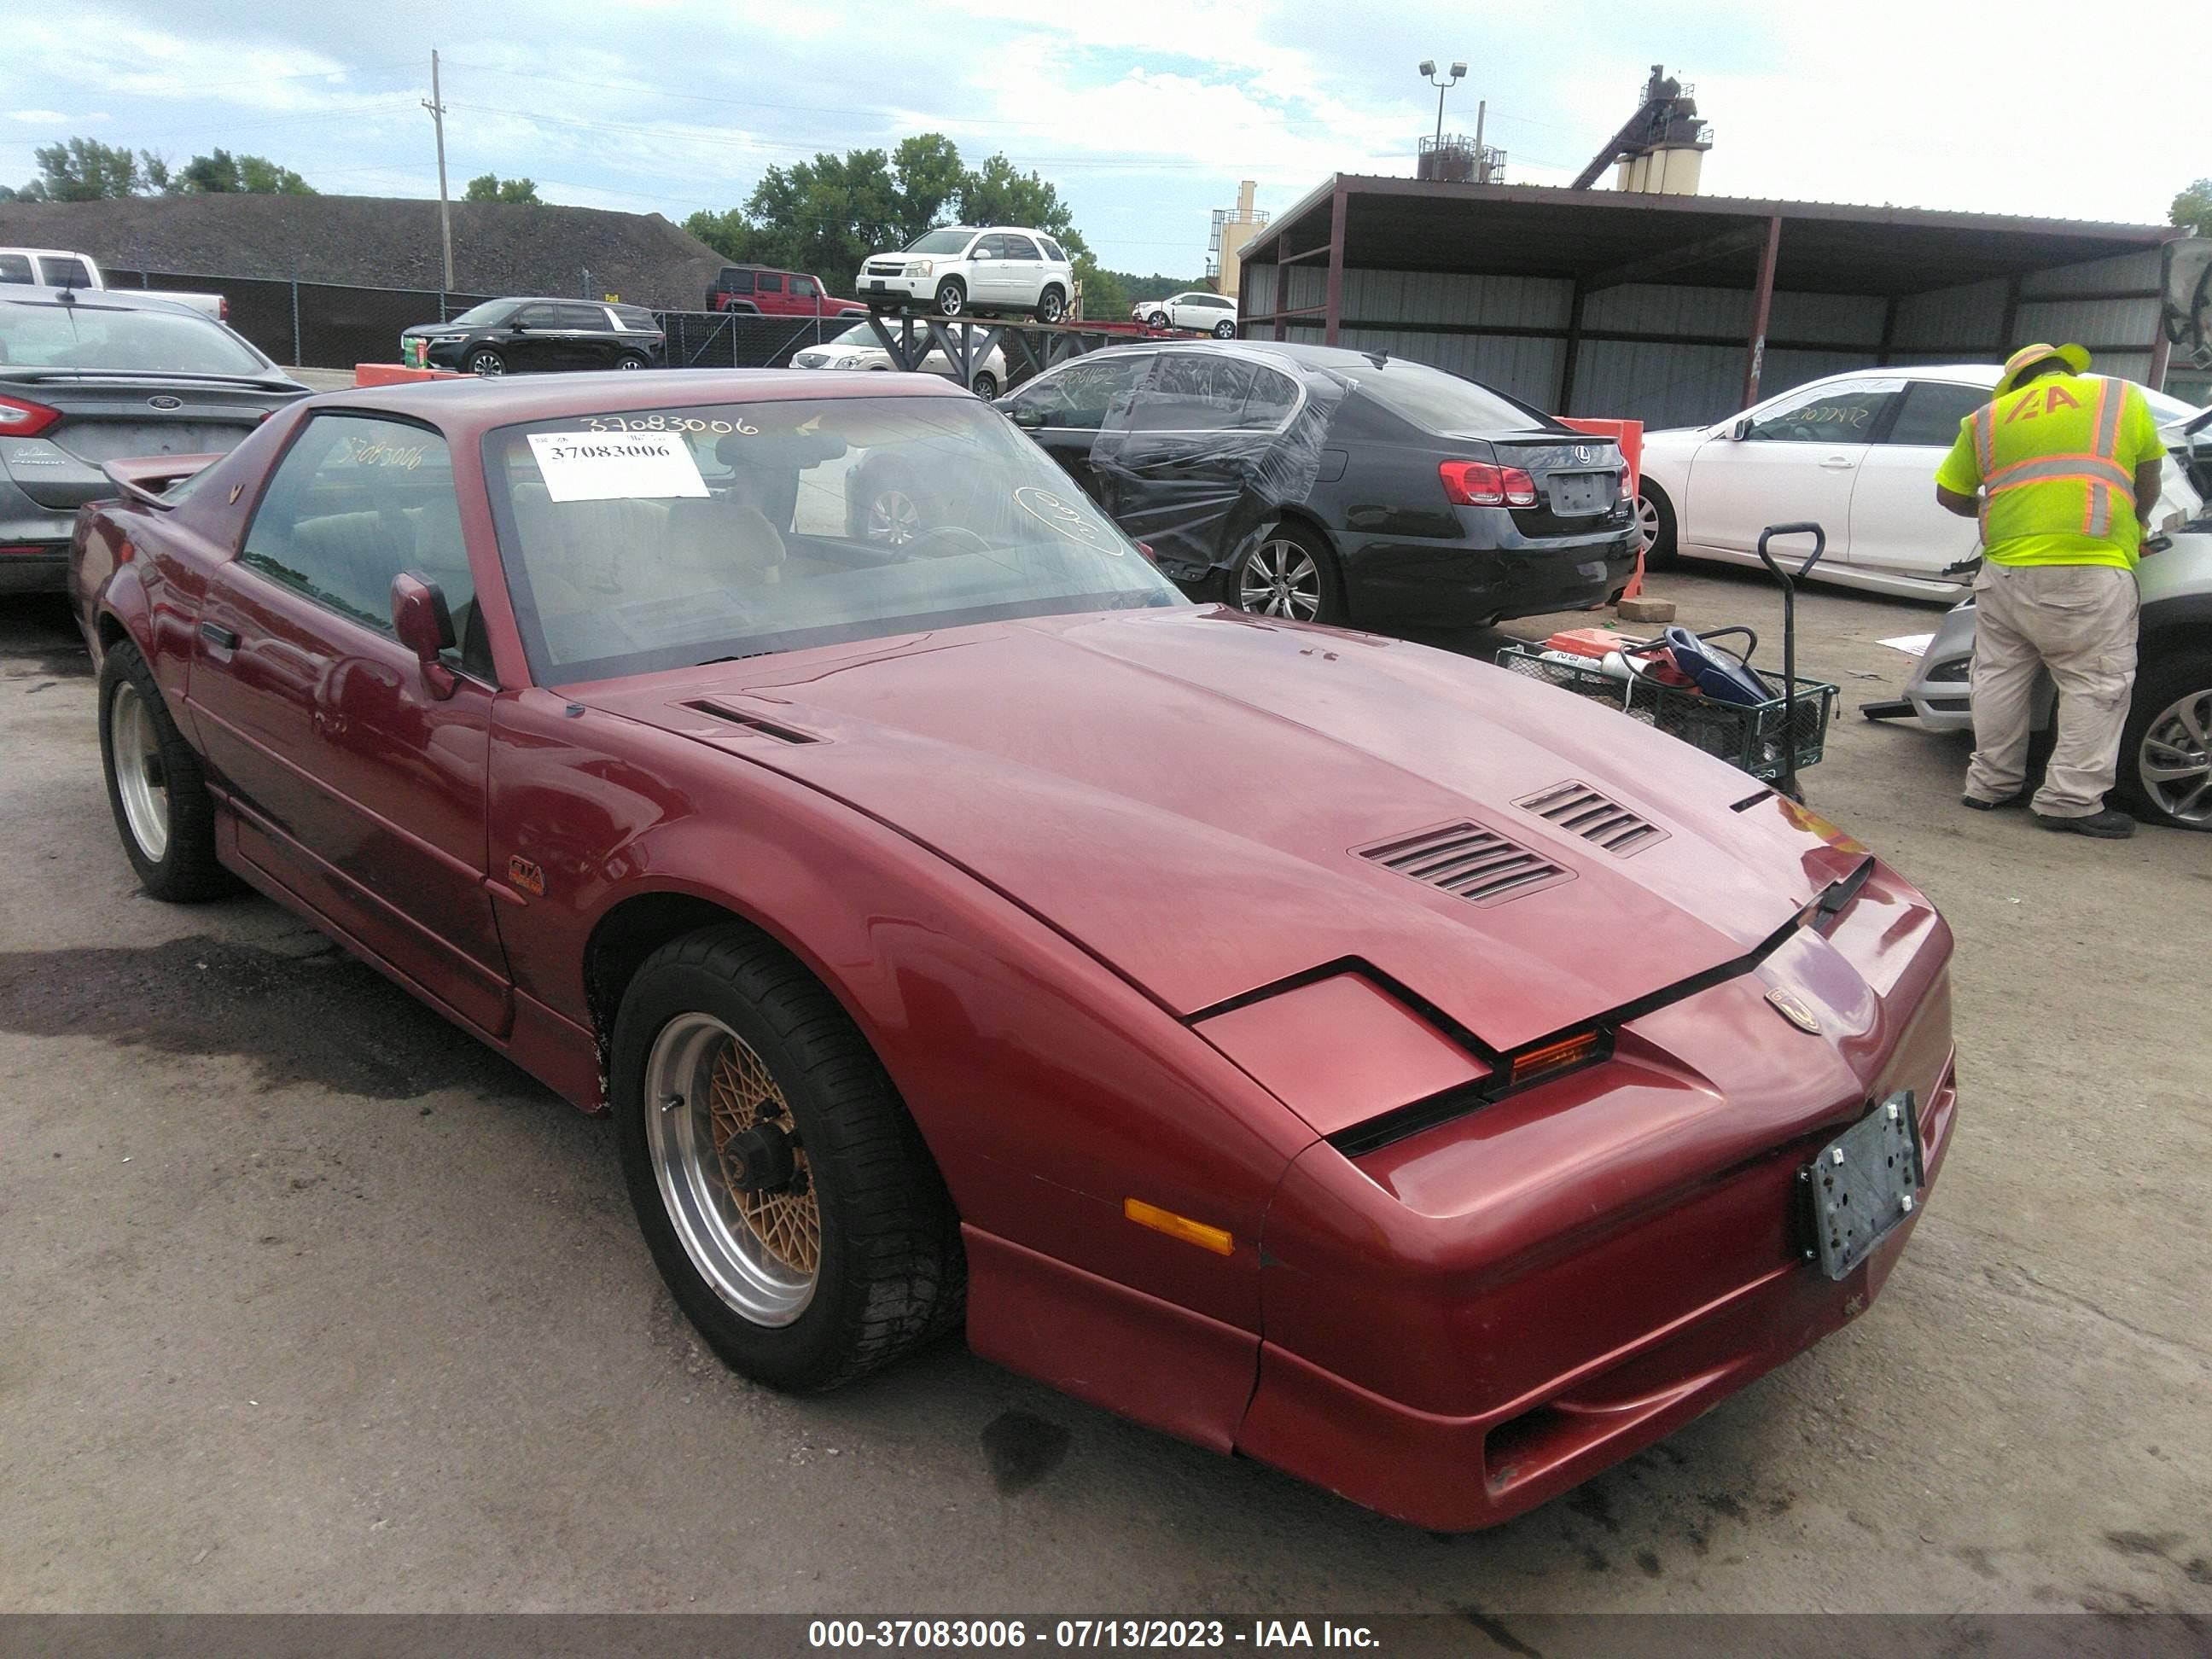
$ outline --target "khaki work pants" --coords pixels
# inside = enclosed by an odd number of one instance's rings
[[[2049,670],[2059,693],[2057,744],[2045,780],[2031,804],[2036,812],[2052,817],[2083,817],[2100,811],[2115,777],[2118,748],[2136,672],[2138,598],[2133,572],[2104,565],[2008,566],[1990,560],[1974,581],[1978,615],[1971,690],[1976,745],[1966,779],[1966,793],[1982,799],[1998,800],[2016,793],[2025,784],[2032,698],[2039,664]]]

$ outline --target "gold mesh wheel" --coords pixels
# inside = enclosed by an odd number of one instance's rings
[[[709,1014],[692,1012],[670,1019],[655,1038],[647,1067],[645,1107],[648,1145],[662,1200],[687,1256],[723,1302],[753,1323],[776,1328],[796,1321],[813,1298],[822,1261],[820,1203],[813,1171],[784,1091],[760,1054],[731,1028]]]

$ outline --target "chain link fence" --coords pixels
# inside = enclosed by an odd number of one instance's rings
[[[400,333],[409,326],[447,320],[497,295],[439,290],[393,289],[199,273],[108,268],[105,273],[110,286],[153,291],[216,292],[228,301],[228,325],[280,364],[345,369],[357,363],[398,362]],[[666,337],[665,363],[672,368],[756,368],[787,366],[795,352],[833,337],[851,325],[851,317],[800,318],[672,311],[654,313]]]

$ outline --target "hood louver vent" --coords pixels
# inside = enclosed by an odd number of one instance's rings
[[[1360,849],[1359,856],[1427,885],[1480,905],[1499,902],[1570,878],[1570,872],[1477,824],[1463,822]]]
[[[781,725],[757,715],[707,700],[698,700],[683,705],[691,710],[756,732],[781,742],[791,744],[805,744],[821,742],[821,738],[811,733]]]
[[[1516,802],[1516,805],[1608,852],[1625,857],[1667,837],[1664,830],[1578,781],[1570,781]]]

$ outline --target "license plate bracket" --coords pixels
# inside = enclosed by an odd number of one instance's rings
[[[1549,482],[1553,512],[1561,514],[1588,514],[1601,512],[1604,507],[1603,493],[1605,474],[1555,474]]]
[[[1829,1279],[1840,1280],[1863,1263],[1886,1236],[1915,1212],[1925,1175],[1914,1093],[1907,1089],[1893,1093],[1849,1130],[1823,1148],[1801,1174],[1800,1186],[1806,1196],[1806,1220],[1813,1236],[1812,1253]]]

